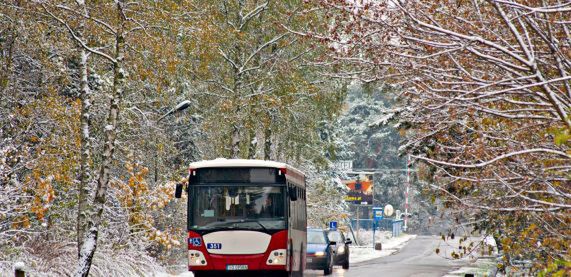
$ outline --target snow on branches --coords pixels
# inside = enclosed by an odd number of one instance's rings
[[[328,8],[328,16],[335,19],[327,22],[329,33],[319,36],[320,40],[332,45],[343,44],[343,48],[333,47],[329,63],[346,66],[344,72],[334,76],[358,78],[366,82],[381,81],[400,85],[405,90],[401,99],[404,109],[400,114],[401,126],[410,126],[405,147],[401,147],[423,165],[421,171],[435,193],[446,201],[446,206],[460,208],[486,220],[479,226],[506,240],[506,259],[533,259],[538,269],[556,260],[568,259],[570,230],[571,206],[571,73],[570,5],[555,1],[534,2],[494,1],[369,1],[365,2],[351,1],[322,0],[318,4]],[[521,231],[534,225],[537,237],[528,240],[521,238]]]

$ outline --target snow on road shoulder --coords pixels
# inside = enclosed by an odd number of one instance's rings
[[[155,273],[154,277],[194,277],[194,274],[191,272],[189,271],[178,274],[171,274],[163,272],[159,272]]]
[[[394,253],[405,246],[410,240],[416,238],[416,235],[402,234],[401,236],[393,238],[388,238],[380,239],[382,246],[382,250],[374,250],[372,243],[364,246],[350,246],[350,263],[356,263],[365,261],[377,258],[388,256]]]

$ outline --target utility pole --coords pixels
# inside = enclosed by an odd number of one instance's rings
[[[356,206],[357,214],[357,220],[356,218],[357,226],[357,237],[359,237],[360,229],[360,206],[358,205]]]
[[[406,166],[407,172],[407,177],[405,195],[405,206],[404,225],[403,229],[406,233],[407,230],[408,214],[409,194],[410,182],[410,155],[408,155],[407,158],[407,162]]]

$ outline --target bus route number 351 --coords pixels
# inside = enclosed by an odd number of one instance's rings
[[[207,249],[222,249],[222,244],[220,243],[207,243]]]

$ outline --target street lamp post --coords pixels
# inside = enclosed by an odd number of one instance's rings
[[[158,119],[157,122],[158,123],[163,119],[168,116],[186,109],[189,107],[190,107],[191,103],[189,100],[185,100],[181,102]]]
[[[188,100],[184,100],[178,104],[173,108],[159,118],[156,122],[157,124],[161,121],[166,117],[184,110],[191,106],[191,102]],[[154,161],[155,165],[154,181],[156,185],[158,178],[158,138],[159,137],[155,136],[155,145],[156,153]]]

